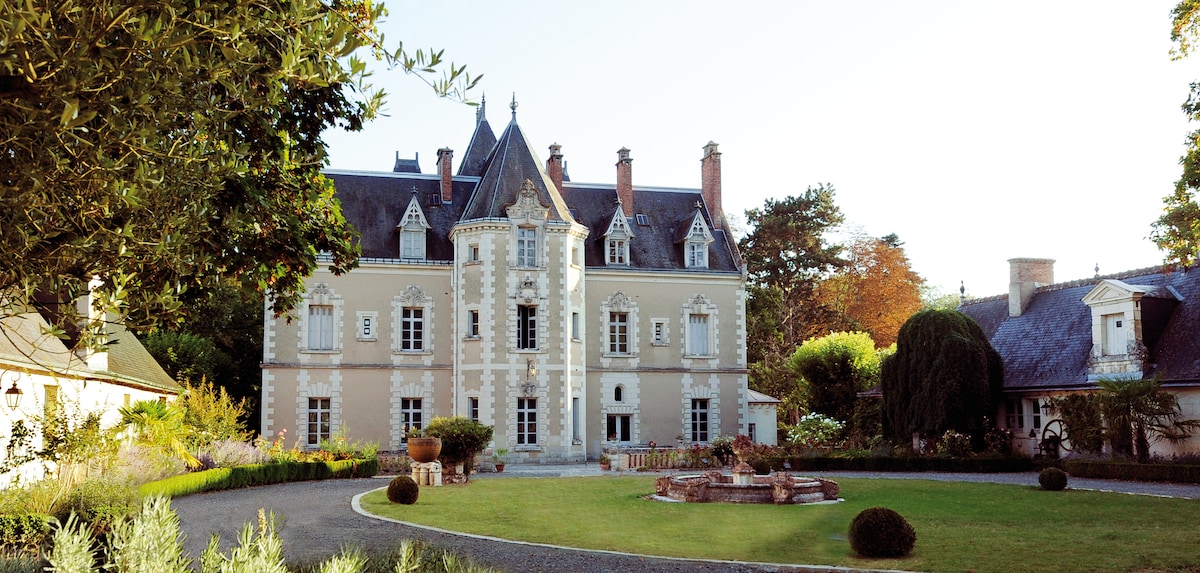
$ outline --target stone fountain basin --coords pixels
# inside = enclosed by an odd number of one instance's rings
[[[656,479],[656,493],[659,497],[680,501],[698,503],[710,503],[801,504],[837,500],[840,488],[836,482],[819,478],[797,477],[781,472],[766,476],[736,476],[714,471],[701,474],[663,476]]]

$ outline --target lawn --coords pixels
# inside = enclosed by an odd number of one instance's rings
[[[382,489],[363,496],[362,505],[368,512],[403,521],[457,531],[532,542],[663,556],[925,571],[1025,572],[1123,572],[1139,567],[1178,568],[1200,564],[1200,501],[1071,490],[1053,493],[1026,486],[905,480],[841,479],[843,504],[786,506],[664,503],[642,499],[653,492],[654,475],[580,478],[478,480],[466,486],[423,487],[418,502],[410,506],[389,504]],[[845,534],[851,519],[862,509],[874,506],[890,507],[907,518],[918,533],[914,553],[905,559],[871,560],[853,557]]]

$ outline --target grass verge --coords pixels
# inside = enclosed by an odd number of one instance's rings
[[[522,479],[483,479],[466,486],[423,487],[417,504],[405,506],[388,503],[383,489],[363,496],[365,510],[385,517],[457,531],[532,542],[660,556],[926,571],[1025,572],[1123,572],[1137,568],[1174,569],[1195,567],[1200,561],[1195,549],[1200,543],[1200,501],[1071,490],[1051,492],[1023,486],[907,480],[841,479],[843,504],[785,506],[663,503],[642,499],[653,492],[653,476],[604,477],[588,478]],[[873,560],[853,557],[845,534],[851,520],[860,510],[874,506],[891,507],[910,521],[918,534],[915,552],[905,559]]]

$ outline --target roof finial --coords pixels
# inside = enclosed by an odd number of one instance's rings
[[[960,281],[960,305],[965,303],[966,299],[965,294],[965,281]]]
[[[1099,277],[1099,268],[1098,261],[1095,265],[1094,272],[1095,270],[1095,277]]]
[[[486,92],[481,97],[480,104],[477,109],[477,123],[485,122],[486,116]]]
[[[419,193],[417,186],[414,184],[411,189],[412,194],[415,195]]]
[[[700,201],[696,201],[694,204],[694,206],[697,210],[701,210],[702,208],[702,204]]]
[[[510,105],[510,109],[512,110],[512,114],[514,121],[516,116],[516,112],[518,105],[517,101],[515,97],[515,92],[513,92],[513,96],[512,101]]]

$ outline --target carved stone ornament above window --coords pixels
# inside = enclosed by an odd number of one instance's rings
[[[517,297],[527,304],[531,303],[538,299],[538,288],[534,279],[527,273],[524,278],[520,283],[518,287],[518,293]]]
[[[549,208],[540,202],[537,191],[531,180],[526,179],[518,194],[516,203],[507,207],[507,215],[510,220],[517,223],[527,223],[546,220]]]
[[[409,285],[401,294],[398,298],[401,303],[408,306],[415,306],[423,304],[427,301],[427,297],[421,288],[417,285]]]
[[[327,283],[322,282],[315,285],[310,295],[309,300],[310,304],[323,305],[328,305],[331,293]]]
[[[707,307],[711,304],[702,294],[698,294],[688,303],[692,306],[693,310],[699,313],[705,312]]]
[[[609,298],[608,305],[610,311],[619,312],[627,312],[629,311],[633,301],[629,296],[622,292],[618,291]]]

